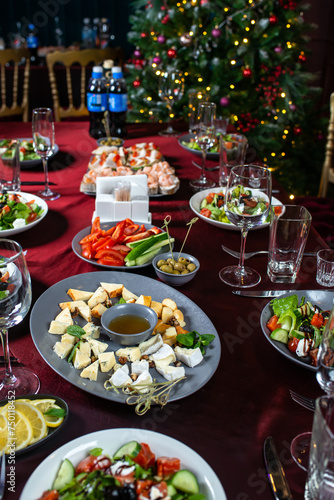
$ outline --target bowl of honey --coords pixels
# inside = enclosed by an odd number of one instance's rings
[[[121,304],[115,304],[104,312],[101,318],[101,325],[110,338],[122,345],[129,346],[135,345],[146,340],[151,336],[153,331],[156,326],[158,318],[156,312],[152,309],[144,305],[135,303],[125,303]]]

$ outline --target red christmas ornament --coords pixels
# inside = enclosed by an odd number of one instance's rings
[[[248,67],[244,69],[243,72],[243,77],[246,78],[250,78],[252,76],[252,72],[250,68],[249,69]]]
[[[141,38],[146,38],[147,37],[147,33],[142,32],[141,34]]]
[[[140,58],[142,55],[140,50],[138,49],[137,48],[134,52],[134,55],[136,58]]]
[[[133,87],[137,88],[138,87],[142,84],[141,83],[139,79],[137,79],[133,81]]]
[[[272,14],[272,16],[271,14],[269,18],[269,22],[271,25],[275,25],[278,21],[278,17],[276,15]]]
[[[166,40],[165,36],[163,35],[159,35],[157,38],[157,42],[160,44],[164,44]]]
[[[158,64],[160,64],[162,61],[160,57],[161,56],[155,56],[153,59],[153,63]]]
[[[215,38],[220,38],[221,34],[221,30],[217,27],[213,29],[211,33],[212,37]]]
[[[299,60],[302,62],[305,62],[306,60],[306,56],[304,54],[300,54],[299,56]]]
[[[298,126],[295,126],[293,131],[295,135],[300,135],[302,132],[302,128]]]
[[[208,4],[209,2],[209,0],[201,0],[200,2],[201,6],[204,6]]]
[[[162,24],[166,24],[169,20],[169,16],[168,14],[165,16],[164,17],[161,21]]]
[[[167,51],[167,56],[171,59],[176,57],[177,56],[177,52],[175,48],[172,48]]]

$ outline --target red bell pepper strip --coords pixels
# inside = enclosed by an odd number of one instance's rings
[[[278,317],[277,315],[273,315],[268,321],[266,324],[266,325],[271,332],[278,328],[282,327],[281,326],[278,322]]]
[[[324,319],[321,313],[317,312],[313,315],[311,322],[311,325],[317,327],[315,328],[320,328],[324,323]]]

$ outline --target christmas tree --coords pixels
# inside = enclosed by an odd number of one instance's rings
[[[313,28],[303,20],[307,6],[296,0],[136,0],[134,12],[130,17],[131,31],[127,37],[135,48],[132,58],[127,62],[127,75],[129,102],[129,121],[168,121],[166,104],[160,100],[158,94],[159,76],[162,71],[169,67],[183,72],[185,79],[185,96],[175,105],[175,117],[187,119],[189,110],[187,93],[191,90],[202,90],[208,92],[211,100],[217,104],[217,115],[228,116],[236,131],[247,136],[250,147],[258,159],[269,166],[290,194],[317,194],[324,151],[324,140],[326,126],[318,119],[315,105],[320,92],[312,83],[313,76],[306,71],[308,33]]]

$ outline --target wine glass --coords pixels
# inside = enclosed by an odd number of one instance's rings
[[[47,158],[53,154],[54,146],[55,142],[54,125],[52,111],[50,108],[35,108],[32,112],[32,124],[33,144],[35,152],[42,158],[44,172],[45,174],[45,189],[36,193],[42,198],[49,201],[54,200],[60,197],[60,194],[51,190],[49,186]]]
[[[316,378],[320,386],[328,396],[334,395],[334,305],[333,305],[323,332],[321,342],[318,349]],[[290,448],[291,455],[299,467],[306,471],[308,470],[309,455],[312,432],[304,432],[296,436],[291,443]]]
[[[183,73],[175,70],[171,70],[162,72],[161,72],[158,92],[160,99],[166,102],[167,107],[169,115],[169,119],[167,129],[159,132],[159,135],[170,136],[175,136],[180,134],[173,129],[172,122],[174,115],[173,109],[174,103],[182,98],[184,93],[184,78]]]
[[[195,190],[203,190],[215,186],[215,182],[207,178],[205,174],[205,165],[207,152],[213,145],[216,139],[215,129],[216,113],[216,104],[211,102],[199,103],[198,110],[197,126],[195,138],[196,142],[200,147],[202,151],[202,169],[201,176],[197,179],[190,181],[190,186]]]
[[[21,246],[17,242],[7,239],[0,239],[0,274],[1,278],[0,285],[0,336],[4,354],[5,366],[5,370],[0,371],[0,399],[27,394],[32,394],[37,393],[40,387],[40,382],[36,374],[25,368],[21,367],[12,368],[10,360],[10,355],[8,339],[8,329],[20,323],[29,311],[32,297],[30,276]]]
[[[253,286],[260,282],[261,278],[258,272],[244,265],[244,257],[246,240],[249,229],[253,228],[263,223],[267,218],[270,210],[270,206],[272,183],[271,173],[267,168],[256,165],[239,165],[232,168],[228,179],[224,201],[224,207],[226,215],[231,223],[241,228],[241,241],[240,256],[238,265],[229,266],[224,268],[219,272],[219,276],[222,281],[231,286],[244,288]]]

